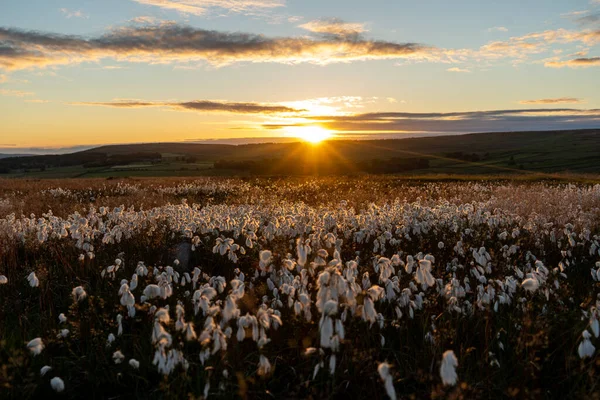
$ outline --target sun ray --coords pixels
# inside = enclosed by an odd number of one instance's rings
[[[320,126],[316,125],[312,125],[308,126],[294,126],[286,127],[285,130],[289,136],[296,137],[305,141],[315,144],[319,143],[331,137],[332,136],[332,132]]]

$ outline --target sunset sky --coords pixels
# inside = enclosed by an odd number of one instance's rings
[[[470,1],[245,0],[1,0],[0,5],[0,148],[63,147],[80,145],[235,138],[299,136],[316,126],[340,137],[398,137],[427,134],[600,127],[600,0],[549,1],[545,0]]]

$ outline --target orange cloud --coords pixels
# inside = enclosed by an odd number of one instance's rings
[[[90,106],[97,106],[117,108],[133,108],[162,107],[182,111],[211,112],[224,112],[242,114],[271,114],[294,113],[302,112],[307,110],[302,109],[298,109],[282,105],[276,104],[249,102],[231,102],[211,100],[196,100],[184,102],[158,102],[138,100],[117,100],[109,102],[74,102],[69,104],[73,105]]]
[[[585,102],[582,99],[569,97],[562,97],[560,98],[548,98],[544,99],[526,100],[522,100],[518,102],[521,104],[554,104],[577,103],[581,103]]]
[[[301,25],[299,27],[314,33],[316,33],[328,36],[339,37],[343,37],[358,36],[366,31],[363,23],[351,23],[345,22],[339,19],[334,18],[332,19],[324,19],[311,21]]]
[[[176,11],[183,13],[197,15],[202,15],[207,13],[210,8],[219,8],[238,13],[251,13],[255,10],[260,9],[266,9],[280,7],[284,6],[284,2],[280,0],[133,0],[138,3]]]
[[[171,23],[165,23],[160,25],[124,27],[113,30],[99,37],[87,39],[78,36],[44,33],[7,28],[0,28],[0,67],[11,70],[86,62],[110,58],[118,61],[143,62],[154,64],[163,63],[202,61],[219,66],[240,62],[311,63],[324,64],[362,60],[433,57],[434,52],[432,48],[413,43],[400,43],[362,39],[330,38],[271,38],[261,35],[203,30]]]
[[[600,57],[594,57],[588,58],[582,57],[584,58],[579,58],[563,61],[550,61],[543,64],[548,67],[557,68],[570,67],[574,68],[579,67],[585,67],[600,66]]]
[[[20,97],[31,96],[35,94],[31,92],[26,92],[17,90],[5,89],[0,89],[0,95],[7,96]]]

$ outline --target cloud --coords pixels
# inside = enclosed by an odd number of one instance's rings
[[[231,12],[238,13],[250,14],[254,15],[257,11],[285,6],[284,0],[133,0],[136,2],[145,5],[156,6],[164,9],[177,11],[182,13],[200,16],[206,14],[213,9],[223,9]]]
[[[497,27],[492,27],[487,30],[489,32],[508,32],[508,28],[507,28],[503,26],[495,26]]]
[[[89,16],[85,14],[80,10],[70,10],[66,8],[61,8],[60,10],[66,18],[84,18],[88,19],[90,17]]]
[[[198,100],[183,102],[160,102],[137,100],[116,100],[109,102],[73,102],[68,104],[74,105],[89,106],[97,106],[117,108],[131,108],[163,107],[175,110],[184,111],[209,112],[222,112],[242,114],[271,114],[298,113],[306,110],[298,109],[278,104],[261,103],[251,102],[233,102],[206,100]]]
[[[550,61],[543,64],[548,67],[557,68],[569,67],[573,68],[582,67],[587,67],[600,66],[600,57],[591,57],[589,58],[584,57],[563,61]]]
[[[578,24],[586,26],[587,25],[597,25],[600,21],[600,13],[592,13],[594,14],[590,14],[577,18],[576,21]]]
[[[333,38],[346,38],[353,37],[357,38],[366,31],[365,27],[363,23],[348,23],[336,18],[332,18],[330,19],[323,19],[311,21],[301,25],[299,27],[314,33]]]
[[[499,41],[494,41],[482,46],[477,50],[472,50],[464,49],[459,55],[458,61],[462,61],[466,58],[471,60],[482,61],[498,60],[507,58],[513,60],[513,62],[524,62],[528,60],[530,56],[548,52],[552,50],[552,45],[557,44],[564,44],[579,43],[592,46],[600,42],[600,30],[578,30],[556,29],[530,33],[525,35],[512,37],[507,40]]]
[[[452,72],[466,73],[470,73],[471,71],[469,69],[456,67],[451,67],[453,68],[448,68],[447,71]]]
[[[139,16],[129,20],[129,22],[140,24],[153,24],[157,23],[157,19],[155,17],[149,16]]]
[[[0,89],[0,95],[5,96],[19,97],[32,96],[35,94],[31,92],[26,92],[17,90],[5,89]]]
[[[36,99],[27,99],[29,100],[25,100],[25,102],[30,103],[49,103],[49,101],[48,100]]]
[[[560,98],[548,98],[544,99],[526,100],[522,100],[518,102],[521,104],[562,104],[569,103],[573,104],[578,103],[582,103],[585,101],[579,98],[565,97]]]
[[[0,83],[4,83],[8,81],[8,77],[6,75],[2,74],[0,74]]]
[[[7,28],[0,28],[0,67],[11,70],[96,61],[107,58],[119,61],[140,62],[155,64],[181,62],[185,63],[201,61],[220,66],[241,62],[309,63],[322,64],[363,60],[406,59],[429,59],[437,57],[435,49],[415,43],[400,43],[376,40],[345,38],[268,37],[249,33],[234,33],[206,30],[170,23],[160,25],[123,27],[111,30],[101,36],[89,38]]]
[[[385,133],[404,132],[455,133],[464,133],[496,131],[556,130],[561,129],[596,128],[600,125],[600,109],[591,109],[587,110],[562,108],[560,109],[527,109],[434,113],[387,112],[329,116],[317,116],[309,117],[299,123],[306,124],[307,121],[335,131],[351,133],[356,132],[366,133],[371,132]]]

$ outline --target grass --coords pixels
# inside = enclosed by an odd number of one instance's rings
[[[121,154],[141,152],[159,152],[164,156],[163,162],[132,172],[129,167],[117,172],[114,168],[86,170],[82,167],[49,168],[46,172],[12,173],[6,177],[21,177],[50,178],[54,177],[163,176],[226,176],[247,175],[248,171],[233,171],[212,169],[213,162],[220,160],[246,160],[285,159],[294,154],[293,162],[309,162],[316,159],[324,162],[328,160],[356,162],[374,159],[390,159],[395,157],[426,158],[430,160],[430,168],[410,172],[416,175],[435,174],[480,175],[499,175],[533,173],[600,173],[600,130],[569,131],[537,132],[504,132],[388,140],[340,141],[326,142],[318,146],[301,143],[255,144],[234,146],[228,145],[209,145],[170,143],[104,146],[92,151],[110,154]],[[447,156],[457,152],[475,154],[481,159],[477,162],[464,161]],[[200,161],[192,164],[178,162],[177,157],[192,157]]]
[[[393,384],[400,398],[578,398],[598,395],[596,380],[600,365],[595,359],[579,360],[576,349],[590,319],[581,317],[595,302],[599,284],[591,280],[589,271],[598,257],[589,250],[600,231],[600,198],[590,181],[576,185],[570,179],[532,182],[529,176],[425,176],[376,176],[309,178],[182,179],[168,178],[37,180],[1,180],[0,185],[0,217],[15,212],[19,223],[0,223],[0,272],[8,277],[8,285],[0,285],[0,385],[4,398],[32,398],[53,397],[48,381],[53,376],[63,377],[67,388],[63,395],[69,398],[200,398],[208,380],[211,398],[384,398],[383,386],[377,374],[377,365],[384,360],[392,364]],[[271,249],[279,267],[288,253],[295,259],[295,229],[305,227],[321,241],[329,231],[343,240],[339,253],[344,262],[357,258],[360,266],[359,283],[365,272],[373,285],[378,283],[379,272],[374,269],[373,257],[427,253],[435,254],[434,276],[449,284],[454,275],[461,281],[471,278],[471,291],[466,295],[474,308],[473,314],[448,312],[448,300],[434,288],[423,290],[424,305],[409,318],[408,308],[402,308],[403,318],[397,318],[394,302],[376,301],[376,308],[384,318],[383,327],[363,321],[360,315],[348,319],[335,374],[327,373],[331,349],[306,357],[303,349],[320,346],[319,312],[313,303],[313,319],[308,323],[287,307],[287,295],[279,294],[284,305],[279,308],[265,278],[272,279],[281,290],[282,269],[256,278],[260,249]],[[204,346],[197,341],[188,342],[174,329],[175,309],[179,300],[186,308],[185,320],[193,321],[199,335],[207,319],[200,314],[195,317],[186,288],[175,285],[173,297],[139,302],[142,289],[155,280],[168,264],[183,274],[198,265],[207,275],[200,282],[222,275],[229,286],[217,299],[224,302],[238,267],[246,276],[246,296],[238,302],[241,312],[256,314],[265,295],[269,306],[281,310],[282,327],[268,332],[271,342],[259,350],[253,340],[237,341],[235,324],[227,352],[217,351],[204,366],[198,360]],[[101,217],[108,225],[123,218],[120,229],[126,232],[141,221],[139,228],[116,243],[103,243],[101,233],[93,241],[95,258],[77,259],[82,252],[70,238],[53,238],[41,244],[33,233],[11,239],[10,233],[25,221],[17,216],[52,211],[60,219],[78,211],[82,216],[101,206],[122,206],[153,211],[128,220],[119,213]],[[486,281],[500,293],[496,280],[514,275],[514,265],[527,272],[530,253],[541,259],[551,272],[568,257],[568,279],[559,278],[556,271],[536,294],[517,289],[512,302],[493,311],[493,303],[477,307],[477,283],[468,268],[473,260],[470,248],[489,250],[492,266]],[[170,307],[172,320],[166,327],[190,364],[188,370],[178,367],[168,377],[158,373],[153,358],[151,305]],[[124,317],[124,333],[108,348],[107,335],[117,331],[116,314],[127,314],[117,295],[123,279],[130,279],[140,259],[150,267],[151,277],[140,277],[135,318]],[[185,200],[199,205],[192,229],[206,226],[188,267],[174,265],[174,246],[184,240],[186,207],[174,208]],[[235,264],[211,250],[218,237],[230,237],[255,225],[259,238]],[[442,352],[452,348],[459,360],[459,386],[443,387],[438,373]],[[47,346],[39,356],[32,357],[24,344],[39,335]],[[571,248],[563,236],[565,223],[572,222],[580,243]],[[115,279],[103,277],[101,272],[118,258],[124,262]],[[260,354],[267,356],[273,370],[265,377],[256,374]],[[90,296],[79,304],[71,300],[71,289],[82,284]],[[315,276],[308,276],[309,292],[315,301],[318,277],[325,267],[318,267]],[[34,270],[42,283],[39,288],[30,288],[25,277]],[[402,271],[398,276],[400,288],[407,288],[415,277]],[[111,356],[117,348],[127,356],[124,364],[115,364]],[[519,228],[520,235],[501,241],[497,234]],[[385,249],[374,246],[388,231],[398,242],[385,241]],[[353,241],[354,233],[374,229],[364,242]],[[452,248],[461,239],[467,252],[461,256]],[[126,363],[132,357],[141,362],[141,370],[134,370]],[[269,224],[275,221],[282,229],[269,238]],[[43,364],[54,368],[48,377],[38,376]],[[69,328],[69,338],[57,338],[58,329]],[[514,255],[504,256],[507,245],[519,248]],[[63,311],[69,322],[59,325],[57,315]],[[322,360],[325,365],[313,380],[314,368]],[[356,300],[362,305],[367,294],[361,291]],[[246,247],[243,233],[234,241]],[[412,227],[429,225],[429,230],[414,231]],[[327,248],[327,262],[333,258],[333,248]],[[229,221],[235,228],[217,228]],[[590,229],[590,239],[585,239],[584,230]],[[435,343],[424,339],[429,332]],[[550,230],[560,239],[553,242]],[[401,233],[407,227],[409,239]],[[500,366],[490,366],[496,358]]]

